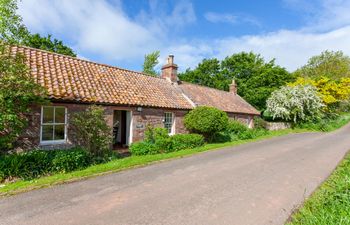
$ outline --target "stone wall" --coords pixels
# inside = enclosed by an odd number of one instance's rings
[[[140,112],[137,107],[109,106],[104,106],[105,110],[105,116],[107,124],[111,127],[111,133],[113,128],[113,120],[114,110],[123,110],[132,112],[132,142],[143,140],[144,136],[144,132],[147,126],[150,125],[154,127],[164,127],[164,112],[172,112],[175,116],[175,133],[187,133],[183,123],[183,118],[187,111],[185,110],[171,110],[156,108],[150,108],[142,107]],[[76,144],[75,141],[74,132],[71,126],[70,127],[72,114],[76,112],[80,112],[86,110],[89,105],[87,104],[65,103],[52,103],[51,106],[63,106],[67,108],[67,140],[65,144],[43,145],[40,144],[41,111],[41,106],[32,107],[32,112],[26,116],[28,116],[28,127],[19,138],[16,144],[17,150],[36,149],[34,148],[43,149],[59,149],[72,147]]]
[[[291,124],[290,123],[282,122],[266,122],[265,124],[265,128],[269,130],[279,130],[291,128]]]

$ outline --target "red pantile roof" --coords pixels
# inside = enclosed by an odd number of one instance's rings
[[[20,53],[25,55],[30,69],[30,73],[36,81],[47,89],[50,98],[58,100],[66,100],[90,103],[131,105],[169,108],[184,109],[194,108],[183,95],[181,91],[176,88],[169,82],[164,79],[148,76],[141,73],[96,63],[67,56],[27,47],[21,47],[15,46],[11,48],[11,54]]]
[[[182,109],[191,109],[197,105],[205,105],[215,107],[227,112],[254,114],[259,115],[258,111],[239,96],[232,93],[179,81],[179,85],[171,83],[165,79],[149,76],[142,73],[119,68],[50,52],[22,46],[14,46],[10,48],[12,54],[21,53],[25,55],[30,70],[30,74],[36,82],[47,89],[50,98],[56,100],[81,102],[84,103],[107,104],[141,106]]]
[[[185,82],[180,82],[179,87],[184,93],[189,98],[197,105],[200,106],[204,105],[208,106],[212,106],[217,108],[226,112],[242,113],[260,115],[259,111],[258,111],[237,94],[203,86],[193,84]]]

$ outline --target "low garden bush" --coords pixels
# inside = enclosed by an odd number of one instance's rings
[[[204,145],[204,138],[202,135],[196,134],[177,134],[170,137],[171,143],[171,149],[172,151],[176,151],[184,149],[189,149],[199,147],[203,145]]]
[[[91,156],[90,156],[88,152],[82,149],[77,149],[73,151],[67,150],[65,150],[57,151],[52,161],[52,171],[63,172],[68,172],[76,170],[85,168],[90,165],[92,164],[93,160]]]
[[[6,180],[10,180],[18,178],[25,179],[31,179],[55,173],[64,173],[80,169],[83,169],[91,165],[108,161],[117,157],[114,155],[106,155],[104,159],[97,158],[84,149],[80,148],[73,148],[75,149],[61,150],[35,150],[21,153],[17,153],[2,155],[0,155],[0,182]]]
[[[268,133],[268,131],[264,129],[248,129],[245,131],[237,134],[238,139],[240,140],[244,140],[257,138],[261,136],[267,135]]]
[[[144,155],[164,153],[182,150],[185,149],[189,149],[197,147],[204,145],[204,136],[197,134],[178,134],[169,136],[165,128],[155,128],[149,127],[146,132],[144,141],[138,142],[131,144],[129,149],[132,155]]]
[[[230,120],[227,127],[226,131],[229,133],[237,134],[247,131],[249,129],[247,125],[237,120]]]
[[[254,129],[267,129],[265,128],[266,126],[266,122],[263,118],[259,117],[254,117]]]
[[[132,155],[148,155],[161,153],[160,152],[159,148],[158,150],[155,144],[147,141],[142,141],[138,142],[132,143],[130,147],[129,146],[129,151],[130,151]]]

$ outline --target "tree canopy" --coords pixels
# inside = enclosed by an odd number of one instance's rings
[[[52,40],[50,35],[43,37],[39,34],[31,34],[23,23],[21,16],[17,14],[18,5],[17,7],[18,0],[0,0],[0,39],[10,44],[18,44],[26,46],[49,51],[71,56],[76,57],[76,55],[72,49],[68,46],[64,45],[62,41],[55,39]]]
[[[76,57],[76,55],[72,49],[63,44],[63,42],[54,38],[52,41],[50,33],[47,37],[43,37],[39,35],[41,34],[30,34],[22,43],[26,46],[49,51],[74,57]]]
[[[143,68],[143,72],[148,75],[153,76],[158,76],[158,74],[155,69],[155,67],[159,62],[158,60],[160,56],[160,51],[155,51],[149,54],[145,55],[144,59]]]
[[[350,77],[350,57],[346,55],[341,51],[330,51],[326,50],[319,55],[314,56],[309,59],[307,64],[296,71],[295,74],[298,76],[316,79],[323,77],[326,77],[334,80],[338,80],[345,77]]]
[[[295,80],[294,75],[290,74],[286,69],[275,64],[274,60],[267,62],[258,54],[243,52],[226,57],[222,62],[217,59],[204,59],[194,70],[188,69],[179,75],[180,80],[198,84],[222,90],[229,90],[229,85],[233,79],[237,82],[238,88],[238,94],[251,104],[260,110],[264,110],[266,106],[266,101],[272,92],[287,83]]]

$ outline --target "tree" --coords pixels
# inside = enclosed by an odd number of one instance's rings
[[[345,55],[342,51],[330,51],[326,50],[319,55],[311,57],[306,65],[302,67],[295,72],[295,75],[307,78],[317,79],[322,77],[326,77],[334,80],[338,80],[345,77],[350,77],[350,57]]]
[[[16,0],[0,0],[0,39],[10,44],[17,44],[58,53],[71,56],[76,57],[76,55],[72,49],[68,46],[64,45],[62,41],[55,39],[51,40],[51,34],[46,37],[41,37],[40,34],[31,34],[23,23],[21,16],[17,15],[16,12],[18,8],[17,3],[19,2]]]
[[[205,59],[200,63],[198,65],[194,70],[187,69],[184,73],[179,73],[179,78],[180,80],[189,82],[206,86],[222,90],[228,90],[229,84],[231,83],[231,79],[229,77],[225,77],[223,73],[222,72],[220,62],[218,59],[212,58],[214,59]]]
[[[14,142],[26,126],[27,122],[26,113],[30,112],[30,106],[36,104],[45,104],[46,92],[44,88],[34,82],[33,78],[29,74],[28,69],[25,63],[25,57],[19,53],[14,56],[10,54],[8,46],[1,44],[0,47],[0,119],[0,150],[5,151],[12,148]]]
[[[289,73],[286,69],[276,65],[274,60],[267,62],[258,54],[242,52],[230,56],[221,61],[214,59],[205,59],[193,70],[188,69],[183,73],[179,74],[180,81],[181,80],[223,90],[229,90],[229,85],[234,78],[237,83],[238,87],[238,94],[254,106],[260,110],[264,110],[266,106],[266,101],[272,92],[287,83],[295,80],[293,75]]]
[[[111,129],[107,124],[104,117],[104,109],[99,106],[93,105],[86,109],[86,111],[74,113],[72,120],[72,124],[75,131],[76,139],[80,146],[84,147],[94,156],[98,157],[102,157],[106,155],[109,151],[112,140]]]
[[[35,48],[49,51],[74,57],[76,57],[76,55],[72,49],[63,44],[63,42],[54,38],[52,41],[50,33],[47,37],[41,37],[40,34],[32,34],[30,35],[24,39],[23,44],[27,46]]]
[[[18,9],[16,0],[0,0],[0,39],[5,41],[9,43],[20,43],[26,38],[29,33],[27,29],[22,23],[22,18],[18,15],[16,13],[17,9]]]
[[[158,59],[160,55],[160,51],[155,51],[149,54],[145,55],[144,59],[143,70],[144,73],[151,76],[158,76],[157,72],[155,70],[155,66],[159,63]]]
[[[223,131],[227,128],[229,119],[226,113],[218,109],[213,107],[203,106],[199,106],[192,110],[185,116],[184,120],[184,124],[187,129],[195,133],[202,134],[207,140],[211,140],[212,137],[219,132]]]
[[[267,101],[267,108],[266,112],[271,115],[274,119],[278,118],[286,121],[290,121],[296,123],[298,122],[311,120],[318,117],[321,113],[321,110],[324,106],[321,98],[318,94],[316,88],[310,85],[303,86],[299,85],[294,87],[286,86],[283,87],[278,90],[274,91]]]

